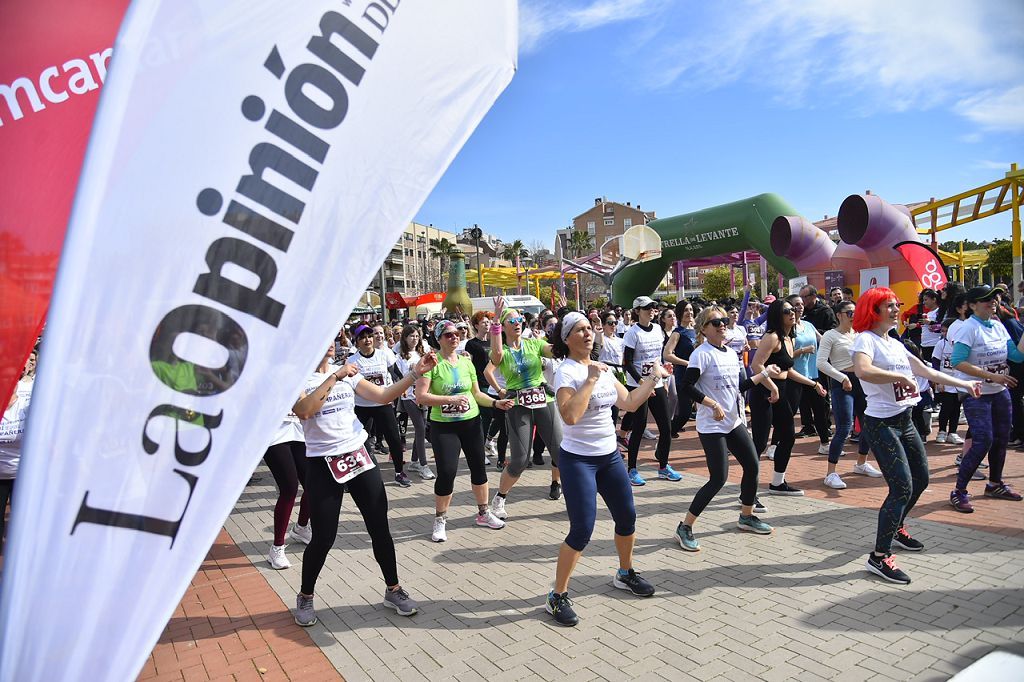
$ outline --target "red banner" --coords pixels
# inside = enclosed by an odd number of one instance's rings
[[[415,300],[415,305],[417,306],[432,303],[443,303],[447,294],[443,292],[432,292],[434,293],[429,293],[418,296]]]
[[[42,327],[100,88],[105,78],[112,45],[129,0],[108,0],[86,3],[69,0],[4,0],[0,5],[0,159],[0,207],[0,302],[0,400],[7,400]]]
[[[388,292],[385,296],[385,301],[387,309],[400,309],[409,308],[408,304],[398,292]]]
[[[905,241],[896,244],[893,248],[903,256],[913,269],[923,287],[937,291],[941,290],[947,282],[945,267],[939,255],[929,247],[919,242],[913,241]]]

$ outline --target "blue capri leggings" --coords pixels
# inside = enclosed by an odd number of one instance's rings
[[[570,522],[570,530],[564,541],[573,549],[582,552],[590,541],[596,518],[596,495],[600,494],[610,512],[615,524],[614,534],[621,536],[634,535],[636,515],[631,487],[621,454],[617,452],[600,456],[582,456],[561,449],[559,467],[564,498]]]

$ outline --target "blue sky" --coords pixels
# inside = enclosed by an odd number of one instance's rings
[[[555,230],[592,205],[595,197],[637,204],[665,218],[768,191],[777,193],[812,221],[836,213],[845,196],[869,189],[894,204],[949,196],[1002,177],[1013,161],[1024,168],[1024,4],[1018,0],[806,2],[787,0],[710,3],[674,0],[521,0],[519,71],[415,218],[455,232],[474,223],[505,240],[539,241],[551,249]],[[939,234],[941,239],[1010,237],[1010,212]]]

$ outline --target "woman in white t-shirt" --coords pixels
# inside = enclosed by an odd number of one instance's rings
[[[312,536],[308,524],[308,501],[304,494],[300,501],[297,523],[292,526],[290,532],[288,524],[294,507],[300,483],[304,486],[306,471],[306,455],[304,438],[301,424],[294,412],[289,412],[284,418],[264,456],[264,460],[274,479],[278,490],[278,496],[274,512],[274,541],[268,556],[268,562],[273,569],[280,570],[290,568],[291,564],[285,553],[285,540],[288,535],[297,541],[308,544]]]
[[[676,528],[676,538],[682,548],[688,551],[699,551],[700,547],[692,532],[695,521],[728,480],[728,456],[730,451],[740,464],[743,471],[741,482],[739,530],[760,534],[772,534],[772,527],[755,516],[753,511],[757,493],[759,468],[758,455],[745,423],[744,393],[755,385],[763,385],[769,392],[769,399],[773,404],[779,400],[779,391],[770,378],[781,374],[778,365],[769,365],[749,379],[737,353],[726,345],[728,317],[726,312],[718,306],[708,306],[698,314],[695,323],[698,345],[691,355],[680,386],[681,397],[686,396],[698,405],[696,423],[699,439],[704,450],[710,476],[709,481],[697,492],[685,518]]]
[[[372,542],[374,557],[381,569],[387,588],[384,594],[384,605],[406,617],[417,612],[417,605],[399,584],[394,544],[387,518],[388,503],[379,468],[374,458],[364,446],[367,434],[355,412],[356,397],[383,405],[389,404],[410,388],[421,375],[435,366],[436,358],[432,352],[421,358],[414,369],[400,381],[384,387],[365,380],[357,365],[349,363],[339,367],[329,364],[335,352],[332,344],[292,410],[302,421],[308,460],[304,496],[309,498],[312,537],[303,554],[301,589],[297,597],[296,624],[309,627],[317,622],[313,602],[314,588],[327,556],[336,538],[343,495],[347,491],[359,509]]]
[[[436,478],[428,463],[425,450],[426,436],[426,423],[425,410],[416,402],[414,387],[410,387],[401,397],[400,404],[403,412],[413,424],[414,438],[412,450],[411,465],[425,481]],[[396,367],[400,375],[404,377],[411,373],[422,356],[422,350],[420,329],[418,325],[410,324],[403,328],[399,336]]]
[[[570,530],[559,550],[554,588],[548,595],[545,607],[560,625],[575,626],[578,620],[568,596],[568,585],[573,571],[592,535],[596,516],[596,495],[601,494],[615,523],[615,544],[619,559],[619,569],[612,581],[614,586],[644,597],[653,596],[655,589],[634,571],[632,565],[636,515],[630,482],[616,443],[615,429],[611,419],[611,407],[616,404],[623,410],[634,411],[652,394],[655,385],[668,374],[658,362],[630,393],[613,376],[606,365],[590,360],[594,332],[588,319],[579,312],[570,312],[555,328],[551,341],[553,354],[565,360],[556,371],[555,388],[559,415],[564,424],[559,458],[564,499],[570,522]]]
[[[935,384],[935,398],[939,408],[937,443],[963,444],[963,440],[957,433],[958,426],[961,413],[961,408],[958,391],[953,387],[940,384]],[[948,335],[949,330],[957,323],[957,318],[946,318],[941,323],[942,330],[940,339],[934,348],[931,363],[934,369],[950,374],[954,372],[951,361],[954,345]]]
[[[1004,289],[982,285],[969,290],[965,297],[973,315],[955,330],[951,339],[954,344],[951,361],[957,377],[965,380],[982,379],[980,396],[967,396],[962,404],[972,437],[970,447],[964,454],[959,466],[956,485],[950,496],[950,503],[958,512],[969,513],[974,510],[966,487],[985,457],[989,459],[989,479],[984,492],[986,497],[1021,502],[1022,496],[1011,489],[1002,479],[1012,419],[1012,408],[1009,389],[1017,386],[1017,380],[1010,375],[1009,362],[1024,362],[1024,338],[1019,345],[1013,343],[1006,329],[996,315],[997,296]]]
[[[622,339],[615,332],[618,322],[615,312],[607,312],[602,317],[602,327],[600,335],[601,345],[598,360],[612,368],[612,372],[616,379],[623,383],[625,382],[625,374],[622,368],[624,347]],[[618,423],[618,407],[613,405],[612,410],[613,425]]]
[[[905,527],[905,519],[928,484],[929,472],[923,442],[912,422],[912,408],[920,399],[915,375],[980,395],[980,383],[964,381],[935,371],[910,354],[903,343],[888,334],[899,322],[900,302],[889,288],[876,287],[865,292],[857,302],[852,328],[859,333],[853,347],[853,368],[865,392],[867,402],[862,427],[889,488],[889,493],[881,506],[874,550],[868,557],[866,569],[890,582],[908,584],[910,577],[897,567],[891,552],[892,543],[907,551],[921,551],[924,545],[911,537]]]

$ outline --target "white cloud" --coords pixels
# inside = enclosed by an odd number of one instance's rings
[[[954,110],[959,114],[978,124],[983,128],[989,130],[1005,130],[1024,133],[1024,84],[1004,91],[987,91],[962,99],[955,105]]]
[[[973,164],[975,168],[990,170],[1000,170],[1009,171],[1011,164],[1009,161],[1003,162],[1004,161],[979,160]]]
[[[520,22],[519,31],[520,48],[525,54],[539,49],[544,40],[558,33],[587,31],[608,24],[632,20],[650,15],[665,5],[665,0],[592,0],[583,5],[570,3],[566,0],[559,1],[545,0],[522,0],[519,11]]]

